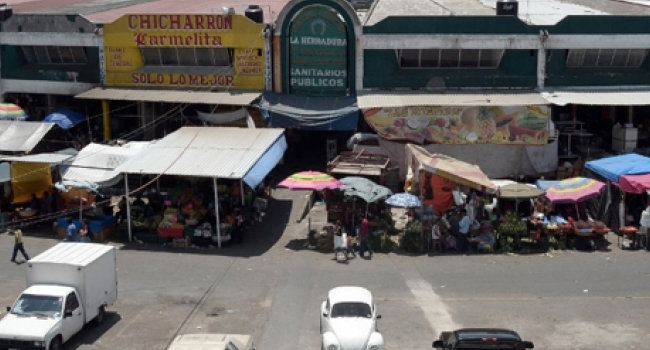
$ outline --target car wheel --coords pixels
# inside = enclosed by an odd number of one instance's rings
[[[57,336],[51,341],[49,346],[49,350],[61,350],[62,348],[62,344],[60,336]]]
[[[98,312],[96,316],[93,320],[93,324],[94,326],[98,326],[103,322],[105,315],[105,309],[104,305],[103,305],[98,308]]]

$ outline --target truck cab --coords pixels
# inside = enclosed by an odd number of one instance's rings
[[[18,297],[12,307],[8,307],[8,315],[0,321],[0,347],[4,346],[20,348],[30,348],[55,349],[79,331],[84,326],[84,311],[77,291],[71,287],[51,285],[36,285],[28,288]]]

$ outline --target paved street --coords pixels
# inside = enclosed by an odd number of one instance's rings
[[[616,236],[610,235],[611,252],[562,251],[543,255],[439,255],[376,254],[371,261],[357,258],[347,264],[334,262],[331,254],[303,249],[302,243],[307,231],[306,220],[296,224],[292,199],[299,203],[304,193],[276,190],[265,221],[251,228],[243,244],[219,249],[181,249],[143,244],[119,245],[118,258],[119,301],[111,308],[106,323],[98,328],[88,327],[68,343],[68,349],[165,349],[176,334],[207,332],[252,334],[258,349],[318,349],[320,345],[318,325],[320,304],[330,287],[349,284],[365,286],[373,292],[382,319],[378,321],[388,349],[431,349],[431,343],[440,331],[462,326],[492,326],[514,328],[525,338],[534,342],[536,349],[647,349],[650,341],[650,251],[624,251],[616,246]],[[14,237],[0,234],[0,254],[5,260],[0,266],[0,306],[9,305],[24,287],[24,264],[19,266],[9,262]],[[56,243],[55,239],[38,235],[27,235],[25,245],[32,257]],[[323,208],[317,205],[312,213],[316,226]]]

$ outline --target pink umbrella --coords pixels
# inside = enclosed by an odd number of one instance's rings
[[[549,187],[546,192],[546,196],[553,204],[564,203],[577,203],[584,200],[598,196],[605,186],[604,183],[593,179],[581,177],[575,177],[563,180]]]
[[[623,175],[619,176],[619,180],[618,184],[622,190],[626,192],[639,194],[644,192],[650,188],[650,174],[645,174],[643,175]]]
[[[340,181],[328,174],[317,171],[302,171],[289,176],[278,184],[279,187],[284,187],[299,190],[312,190],[335,189],[340,189],[343,185]]]
[[[279,183],[278,186],[292,189],[293,190],[312,190],[335,189],[343,188],[343,183],[335,178],[328,174],[317,171],[303,171],[291,175]],[[309,201],[310,207],[308,213],[308,232],[311,231],[311,221],[310,217],[311,205],[311,200]]]

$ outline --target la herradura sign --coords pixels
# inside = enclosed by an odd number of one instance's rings
[[[347,59],[348,46],[345,25],[332,9],[322,6],[311,6],[297,14],[291,25],[289,42],[290,58],[290,88],[292,93],[311,95],[324,95],[328,96],[345,95],[348,88]]]

